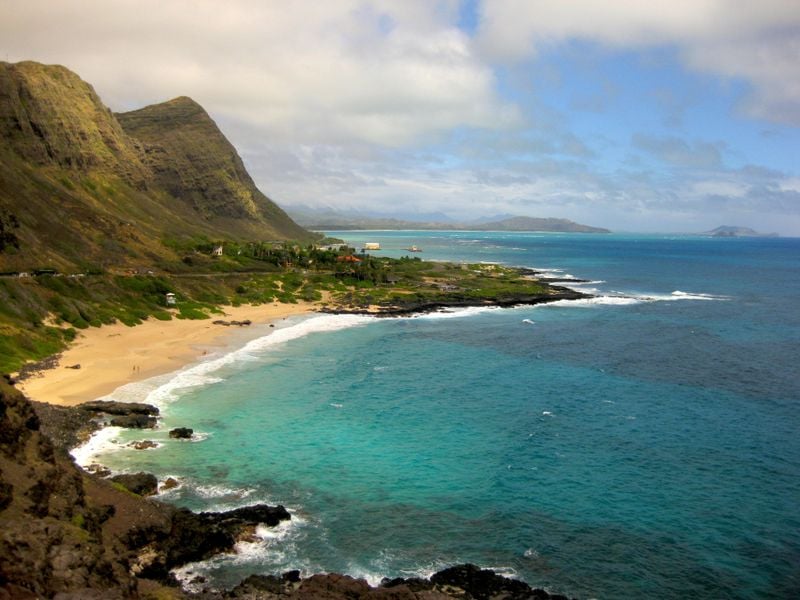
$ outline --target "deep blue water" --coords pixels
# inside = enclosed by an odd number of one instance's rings
[[[593,301],[400,319],[374,319],[331,316],[286,320],[246,348],[151,383],[121,390],[118,395],[159,402],[165,411],[159,449],[141,452],[116,448],[99,457],[112,467],[180,477],[184,485],[164,498],[197,509],[232,507],[258,501],[282,502],[299,517],[292,524],[264,534],[262,542],[242,545],[239,555],[190,567],[220,585],[231,585],[250,571],[343,571],[372,579],[429,572],[465,560],[521,577],[533,585],[582,598],[792,598],[800,589],[800,239],[722,239],[656,236],[435,232],[335,232],[356,244],[378,240],[387,255],[400,256],[411,243],[422,247],[424,259],[495,262],[552,269],[595,282],[578,286],[600,296]],[[166,430],[183,424],[203,433],[202,442],[167,441]],[[121,432],[116,439],[123,443],[136,435]]]

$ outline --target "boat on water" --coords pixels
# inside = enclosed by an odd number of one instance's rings
[[[413,245],[405,249],[408,251],[411,252],[422,252],[422,249],[416,246],[417,245]]]

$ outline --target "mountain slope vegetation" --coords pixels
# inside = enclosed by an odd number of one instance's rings
[[[91,86],[65,67],[26,62],[12,64],[0,62],[0,213],[5,241],[0,256],[0,271],[19,271],[46,267],[64,271],[100,270],[135,265],[157,265],[163,268],[180,259],[168,239],[310,240],[314,235],[299,226],[257,189],[235,150],[201,106],[186,97],[116,116],[104,105]]]

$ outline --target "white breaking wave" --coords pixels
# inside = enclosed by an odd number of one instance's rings
[[[617,296],[597,296],[595,297],[578,299],[574,300],[562,300],[540,305],[541,307],[564,306],[570,306],[585,307],[601,305],[629,305],[641,303],[643,301],[635,297]]]
[[[353,561],[347,565],[345,572],[354,577],[366,580],[372,587],[378,587],[384,578],[389,574],[405,578],[417,578],[428,579],[435,573],[455,564],[465,562],[456,558],[449,560],[440,559],[426,565],[420,565],[414,568],[398,568],[395,563],[395,557],[386,550],[381,550],[368,567]]]
[[[701,293],[689,293],[678,290],[671,292],[671,300],[677,300],[685,299],[689,300],[730,300],[729,296],[707,294]]]
[[[574,300],[562,300],[542,305],[543,306],[582,306],[584,307],[602,305],[633,305],[648,302],[674,301],[691,300],[714,301],[726,301],[731,299],[729,297],[702,293],[691,293],[683,292],[678,290],[668,294],[636,295],[604,295]]]
[[[500,307],[492,306],[483,306],[481,307],[471,307],[452,309],[441,311],[413,315],[409,318],[420,319],[443,319],[468,317],[483,313],[500,309]]]
[[[604,280],[592,280],[590,281],[578,281],[570,282],[570,286],[580,286],[595,285],[599,285],[607,282]]]
[[[315,333],[334,331],[362,325],[374,320],[374,317],[357,315],[322,315],[309,318],[291,326],[274,330],[269,334],[250,341],[243,347],[218,357],[195,364],[173,373],[169,379],[148,393],[143,401],[160,407],[180,397],[181,393],[195,387],[206,386],[225,380],[217,373],[225,367],[245,361],[251,362],[258,359],[258,356],[279,345]]]
[[[93,463],[96,456],[102,452],[106,452],[115,447],[123,448],[123,446],[116,444],[113,440],[123,429],[119,427],[107,426],[97,431],[83,444],[71,450],[70,453],[78,465],[82,467],[86,467]]]
[[[205,499],[221,501],[225,507],[234,504],[233,508],[237,508],[246,504],[241,502],[256,492],[254,488],[232,488],[221,485],[207,485],[191,483],[189,485],[195,494]],[[208,510],[227,510],[228,508],[221,509],[215,506]]]
[[[374,317],[355,315],[323,315],[310,318],[288,327],[270,330],[269,334],[250,341],[243,347],[223,355],[194,364],[172,373],[125,385],[102,398],[126,402],[143,402],[155,405],[163,410],[164,406],[180,397],[181,393],[193,388],[213,384],[225,380],[215,373],[227,366],[244,361],[255,361],[258,355],[286,342],[303,337],[312,333],[331,331],[362,325],[371,321]],[[72,450],[71,453],[80,466],[88,466],[98,454],[117,449],[112,440],[120,432],[119,428],[106,427],[92,435],[86,443]],[[200,442],[208,436],[195,440]]]
[[[209,584],[207,582],[197,583],[193,581],[198,574],[212,576],[215,570],[237,565],[247,565],[255,568],[265,564],[277,565],[279,571],[289,569],[289,559],[296,559],[296,543],[305,533],[306,520],[294,512],[291,519],[280,523],[274,527],[258,525],[255,530],[254,540],[237,542],[234,549],[235,554],[218,554],[206,560],[187,564],[173,570],[172,572],[186,591],[199,592]],[[309,564],[297,564],[296,560],[292,560],[292,567],[298,568],[306,574],[310,574],[313,570]]]

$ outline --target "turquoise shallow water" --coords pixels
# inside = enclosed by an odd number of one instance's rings
[[[259,501],[282,502],[298,516],[291,525],[262,533],[261,542],[241,545],[239,554],[186,568],[224,587],[253,571],[343,571],[377,581],[383,576],[423,574],[456,562],[473,561],[557,592],[583,597],[790,598],[800,590],[800,382],[796,365],[800,348],[800,240],[438,232],[336,232],[356,244],[378,240],[391,256],[413,243],[423,248],[425,259],[484,261],[547,268],[594,281],[576,286],[598,294],[594,301],[498,310],[477,310],[407,319],[326,316],[288,320],[244,348],[152,382],[118,391],[118,396],[159,402],[164,414],[159,449],[141,452],[119,448],[136,434],[118,433],[98,458],[114,468],[177,476],[185,483],[164,498],[196,509],[227,508]],[[165,432],[173,426],[190,426],[202,434],[196,442],[169,441]]]

